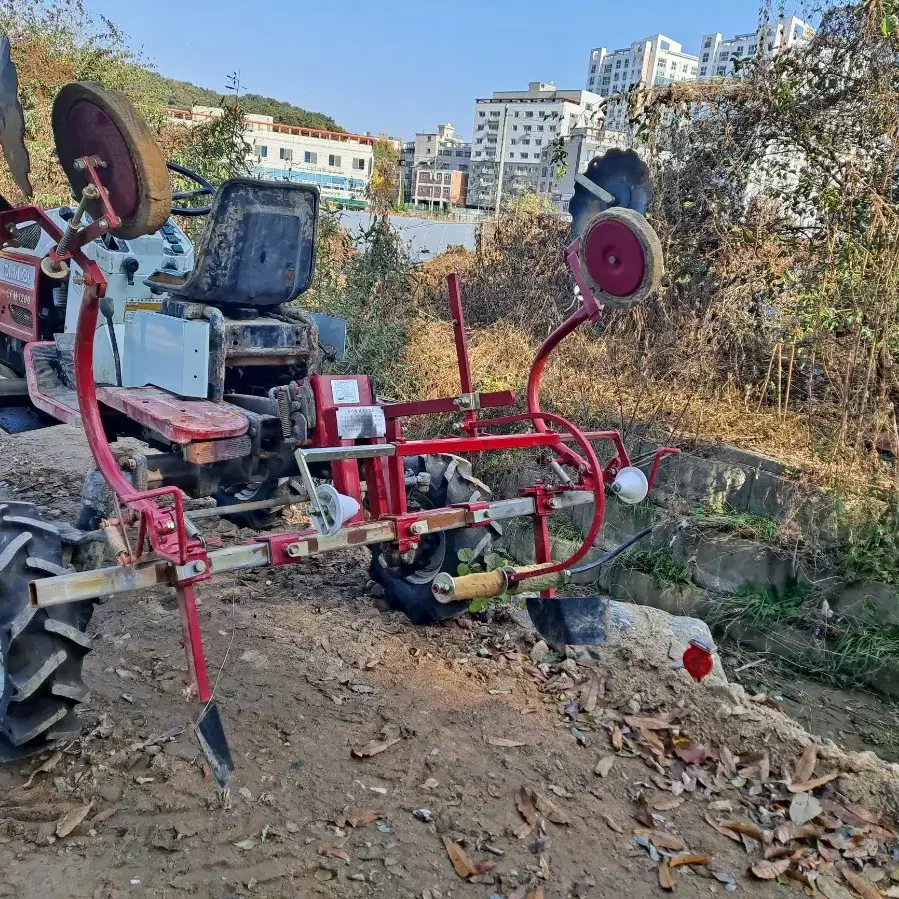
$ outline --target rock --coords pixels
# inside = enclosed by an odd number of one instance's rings
[[[857,619],[870,615],[883,624],[899,628],[899,590],[887,584],[879,582],[857,583],[845,587],[829,600],[830,606],[839,617]]]
[[[116,780],[109,779],[101,782],[98,788],[98,795],[105,801],[113,803],[120,801],[123,792],[121,784]]]
[[[192,762],[196,759],[199,754],[199,748],[188,742],[169,742],[164,745],[163,750],[165,754],[185,761]]]
[[[529,655],[530,660],[535,664],[539,664],[549,653],[549,646],[544,640],[540,640],[535,643],[530,652]]]

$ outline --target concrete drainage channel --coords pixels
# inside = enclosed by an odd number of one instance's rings
[[[631,565],[627,555],[599,571],[599,589],[613,599],[710,623],[715,634],[780,659],[810,675],[852,678],[890,697],[899,697],[899,660],[893,653],[868,654],[863,670],[834,635],[863,632],[866,628],[899,634],[899,590],[882,582],[844,583],[836,570],[813,569],[798,555],[733,525],[743,516],[752,516],[776,529],[787,520],[824,541],[837,539],[837,520],[828,497],[792,481],[778,462],[735,448],[718,446],[704,450],[710,457],[686,452],[665,462],[652,495],[655,502],[631,507],[610,500],[603,529],[588,559],[594,559],[649,525],[655,527],[652,535],[638,545]],[[554,559],[569,556],[578,533],[583,534],[592,513],[590,505],[573,510],[571,534],[553,537]],[[504,550],[520,564],[534,561],[533,536],[526,530],[508,530]],[[802,607],[802,615],[779,615],[763,621],[751,614],[740,615],[752,597],[764,598],[771,610]],[[632,453],[641,457],[657,446],[646,442]],[[521,487],[534,481],[525,470],[519,474]],[[695,512],[717,508],[719,513]]]

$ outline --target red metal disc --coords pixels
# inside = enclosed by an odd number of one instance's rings
[[[139,188],[140,181],[126,140],[106,110],[88,100],[79,100],[66,111],[64,125],[68,137],[66,149],[73,159],[83,156],[98,155],[108,164],[99,173],[101,181],[108,191],[111,204],[121,218],[128,219],[135,215],[140,201]]]
[[[646,259],[643,247],[637,236],[623,222],[612,219],[601,219],[589,228],[584,238],[583,257],[589,274],[602,291],[614,297],[628,297],[635,293],[643,282],[646,270]]]

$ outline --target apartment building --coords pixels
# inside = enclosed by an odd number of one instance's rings
[[[249,155],[254,175],[261,178],[314,184],[319,187],[323,198],[345,207],[363,207],[367,205],[366,193],[372,172],[375,137],[276,124],[271,116],[251,115],[245,117],[246,127],[245,138],[251,148]],[[223,114],[221,108],[196,106],[189,110],[167,109],[169,117],[189,125],[198,124]]]
[[[556,140],[567,137],[572,129],[589,126],[598,112],[601,101],[599,94],[583,90],[560,90],[551,82],[530,82],[526,91],[494,91],[492,97],[476,100],[471,145],[471,160],[467,196],[467,206],[494,209],[506,199],[539,190],[544,151]]]
[[[602,47],[591,50],[588,66],[587,89],[604,97],[622,94],[637,87],[661,86],[676,81],[696,79],[698,73],[699,57],[684,51],[680,43],[661,33],[634,42],[628,47],[612,51]],[[627,103],[623,100],[611,100],[606,105],[604,126],[606,130],[627,131]]]
[[[773,56],[809,39],[814,33],[814,29],[797,17],[793,16],[762,25],[755,31],[724,38],[721,33],[705,34],[702,39],[699,72],[699,78],[732,77],[738,74],[742,65],[760,53],[764,56]]]

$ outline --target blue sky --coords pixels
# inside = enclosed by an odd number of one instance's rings
[[[754,29],[758,20],[758,0],[648,0],[608,3],[598,0],[572,0],[560,5],[513,0],[461,0],[433,4],[408,0],[265,0],[256,4],[242,0],[86,0],[89,8],[114,20],[162,74],[223,90],[227,73],[240,68],[246,89],[328,114],[351,132],[380,131],[407,138],[422,130],[433,130],[438,122],[452,121],[463,136],[470,137],[474,99],[497,90],[525,89],[528,81],[553,81],[561,88],[579,88],[585,86],[588,52],[595,46],[617,48],[659,31],[681,42],[687,52],[697,52],[702,34],[719,30],[727,35]]]

